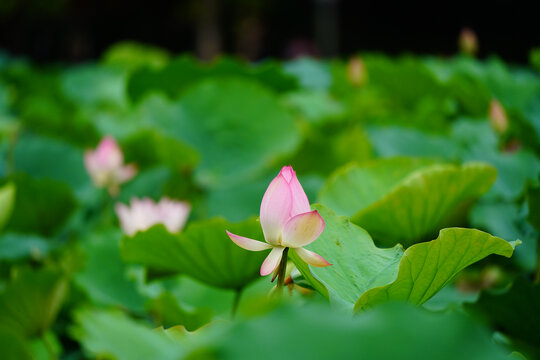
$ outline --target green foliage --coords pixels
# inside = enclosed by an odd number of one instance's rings
[[[518,278],[508,291],[499,294],[495,293],[483,292],[476,303],[467,305],[467,309],[480,315],[490,324],[501,331],[526,349],[526,353],[533,358],[537,358],[540,354],[540,348],[538,343],[538,339],[540,335],[540,326],[536,320],[540,315],[540,286],[522,278]]]
[[[487,191],[495,180],[496,174],[495,170],[487,164],[477,163],[468,163],[460,167],[452,165],[436,165],[426,166],[429,162],[411,159],[391,159],[361,167],[353,165],[341,169],[331,177],[321,192],[320,201],[343,214],[352,216],[352,221],[366,229],[380,245],[389,247],[399,243],[408,246],[428,238],[445,226],[458,225],[463,221],[463,213],[471,202]]]
[[[540,84],[537,54],[533,49],[530,67],[511,65],[497,58],[390,56],[379,54],[357,54],[350,60],[303,58],[286,61],[267,60],[251,63],[225,56],[204,64],[190,55],[174,55],[153,46],[124,42],[109,48],[96,63],[46,65],[0,53],[0,358],[15,359],[137,359],[260,358],[485,359],[538,357],[537,286],[521,279],[539,279]],[[307,195],[327,224],[319,238],[305,246],[333,264],[326,267],[310,267],[291,250],[283,294],[259,270],[269,251],[251,252],[241,249],[228,238],[226,231],[264,241],[258,214],[267,187],[283,165],[292,165]],[[145,197],[157,201],[164,197],[189,202],[191,210],[185,227],[173,235],[160,222],[132,236],[124,236],[114,205]],[[118,195],[94,187],[84,165],[84,151],[94,148],[106,134],[117,139],[126,163],[135,164],[138,173],[121,187]],[[133,222],[170,215],[165,206],[155,214],[135,211]],[[504,110],[504,127],[498,126],[490,104],[496,99]]]
[[[13,209],[13,205],[15,197],[15,188],[13,184],[9,183],[0,188],[0,231],[9,219],[11,215]]]
[[[319,254],[332,264],[332,266],[322,268],[310,267],[291,252],[292,258],[298,269],[316,290],[338,303],[343,302],[350,308],[364,292],[374,287],[386,284],[394,279],[403,251],[400,245],[390,249],[381,249],[376,247],[368,233],[356,225],[351,223],[348,218],[338,216],[330,209],[318,205],[315,206],[325,221],[326,225],[325,229],[321,236],[306,248]]]
[[[169,58],[169,54],[165,51],[159,48],[147,45],[144,45],[133,42],[123,42],[114,45],[107,50],[103,57],[103,62],[108,65],[116,66],[120,68],[126,68],[132,71],[142,68],[160,69],[167,65]]]
[[[76,202],[68,186],[60,182],[47,179],[35,179],[23,173],[18,173],[8,179],[14,184],[17,189],[12,215],[6,226],[6,229],[26,233],[37,233],[45,235],[50,235],[56,230],[66,221],[68,216],[73,212],[76,206]]]
[[[44,269],[37,271],[26,269],[22,269],[15,273],[13,277],[0,294],[0,323],[25,337],[31,337],[40,335],[44,332],[52,325],[66,295],[68,287],[68,279],[61,271],[53,269]]]
[[[472,229],[450,228],[442,230],[438,238],[429,242],[412,246],[404,252],[399,245],[389,249],[377,248],[368,234],[363,229],[352,223],[345,217],[340,217],[324,206],[316,205],[317,209],[326,222],[325,230],[318,240],[306,247],[324,257],[332,266],[323,268],[309,267],[292,252],[292,258],[298,269],[311,286],[334,302],[350,308],[354,303],[357,310],[368,308],[382,302],[400,300],[419,305],[425,302],[445,286],[459,271],[491,254],[497,254],[510,257],[513,252],[514,244],[480,231]]]
[[[159,225],[153,227],[147,231],[138,233],[131,237],[124,237],[122,241],[122,253],[125,260],[141,264],[153,269],[177,272],[188,275],[207,284],[222,288],[240,290],[259,276],[259,268],[266,254],[263,252],[253,253],[240,248],[233,243],[226,234],[226,230],[249,237],[257,239],[263,239],[259,223],[254,220],[248,220],[238,224],[231,224],[222,219],[214,219],[191,223],[186,230],[178,234],[170,234],[163,226]]]
[[[33,359],[29,349],[22,336],[16,333],[11,329],[7,327],[2,326],[0,329],[0,347],[2,350],[2,355],[4,359],[9,360],[28,360]]]
[[[92,356],[111,358],[120,360],[145,359],[155,358],[176,360],[182,357],[183,353],[181,346],[163,334],[131,319],[121,312],[90,309],[81,309],[75,314],[76,326],[72,330],[73,336],[80,341],[87,353]]]
[[[138,289],[136,281],[128,277],[127,266],[122,261],[120,256],[119,241],[122,235],[117,231],[109,231],[93,234],[84,241],[81,245],[85,258],[82,266],[82,270],[75,275],[75,281],[88,295],[92,301],[98,304],[120,306],[135,312],[143,312],[145,299]]]
[[[272,93],[256,83],[243,80],[230,79],[228,80],[210,80],[202,82],[186,91],[180,99],[181,119],[171,130],[171,134],[183,140],[201,153],[201,163],[196,173],[199,182],[208,186],[223,187],[227,184],[236,183],[240,179],[252,177],[278,156],[292,151],[300,140],[292,118],[285,108],[280,105]]]
[[[157,299],[153,300],[150,308],[150,312],[157,321],[159,323],[165,328],[182,325],[189,331],[193,331],[210,322],[213,316],[213,311],[208,308],[200,308],[193,311],[188,311],[183,308],[172,294],[168,293],[162,293]]]
[[[364,293],[357,302],[355,306],[356,311],[368,308],[385,301],[398,300],[420,305],[429,299],[441,289],[460,271],[466,267],[492,254],[511,257],[515,244],[474,229],[449,228],[441,230],[438,238],[427,243],[417,244],[406,250],[400,262],[399,269],[396,279],[390,284],[372,289]]]
[[[208,65],[202,65],[192,57],[186,56],[181,56],[171,61],[166,67],[157,70],[144,68],[137,71],[130,78],[127,89],[132,100],[138,101],[151,91],[161,91],[173,98],[177,97],[181,93],[188,87],[204,79],[215,78],[239,77],[259,82],[277,91],[285,91],[294,89],[297,85],[295,79],[285,74],[277,63],[268,61],[258,65],[247,65],[231,58],[224,57]]]
[[[286,307],[277,310],[268,315],[246,321],[222,329],[215,342],[195,351],[189,358],[198,359],[213,358],[212,355],[224,359],[251,359],[255,353],[261,359],[306,358],[325,358],[408,359],[452,359],[459,358],[482,359],[507,359],[507,353],[493,342],[482,327],[460,314],[438,314],[430,313],[401,304],[390,304],[370,312],[360,314],[352,319],[335,310],[320,306]],[[390,346],[388,339],[392,339]]]
[[[49,239],[37,235],[29,234],[8,233],[0,235],[0,260],[15,261],[17,260],[31,258],[37,260],[41,260],[45,258],[55,246]]]

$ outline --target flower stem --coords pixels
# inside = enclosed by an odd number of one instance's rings
[[[243,287],[239,289],[235,290],[235,296],[233,301],[233,305],[231,310],[231,314],[232,318],[234,318],[236,314],[240,300],[243,291]]]
[[[281,260],[279,264],[278,271],[276,289],[279,294],[281,294],[285,279],[287,263],[288,253],[289,248],[285,248],[282,255]]]
[[[52,345],[48,339],[46,333],[44,332],[42,333],[41,334],[41,339],[44,344],[47,351],[50,359],[52,360],[56,360],[57,358],[56,352],[55,351]]]

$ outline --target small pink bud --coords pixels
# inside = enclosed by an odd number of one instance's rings
[[[495,131],[501,134],[507,131],[509,123],[508,122],[508,118],[505,110],[501,103],[497,100],[493,99],[490,104],[489,111],[489,119],[491,124]]]
[[[86,150],[84,157],[84,162],[86,169],[90,176],[95,186],[101,188],[106,187],[113,196],[118,194],[119,189],[119,185],[131,179],[136,174],[137,170],[133,164],[124,165],[124,161],[123,154],[115,139],[110,136],[106,136],[101,141],[95,150]]]
[[[472,29],[468,28],[463,28],[460,34],[459,39],[459,48],[462,53],[467,55],[472,56],[476,55],[478,51],[478,42],[476,33]]]
[[[359,87],[364,86],[367,82],[367,78],[368,76],[366,66],[363,60],[360,56],[351,57],[347,65],[347,77],[350,83],[355,86]]]

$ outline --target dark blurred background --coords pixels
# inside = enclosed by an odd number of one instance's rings
[[[356,51],[380,51],[392,54],[407,52],[424,54],[451,55],[457,51],[457,39],[462,28],[467,27],[475,31],[479,40],[479,57],[496,54],[508,61],[525,64],[531,47],[540,45],[540,34],[538,14],[532,1],[493,1],[483,4],[476,4],[471,1],[429,2],[404,2],[337,0],[194,0],[176,1],[168,0],[0,0],[0,47],[13,54],[27,56],[39,62],[61,61],[76,62],[99,57],[106,48],[119,41],[132,40],[163,47],[174,53],[189,51],[196,53],[201,59],[210,59],[222,52],[239,55],[253,61],[267,57],[289,58],[303,54],[322,56],[348,55]]]

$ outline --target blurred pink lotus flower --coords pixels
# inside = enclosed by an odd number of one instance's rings
[[[468,28],[463,28],[460,34],[458,42],[460,51],[464,54],[470,56],[475,56],[478,51],[478,39],[476,33],[472,29]]]
[[[291,166],[285,166],[278,175],[269,185],[262,200],[260,211],[260,220],[266,243],[226,232],[232,241],[244,249],[252,251],[260,251],[268,249],[272,249],[262,265],[260,271],[261,276],[265,276],[275,271],[281,260],[285,248],[290,248],[305,262],[314,266],[321,267],[332,265],[319,255],[303,248],[317,239],[324,229],[325,223],[317,210],[311,211],[308,199]]]
[[[357,56],[351,57],[347,65],[347,77],[350,83],[355,86],[359,87],[364,86],[367,82],[368,76],[367,69],[365,63],[361,57],[358,54]]]
[[[497,132],[502,134],[508,130],[509,123],[507,114],[502,104],[496,99],[492,99],[490,103],[489,110],[489,119],[492,126]]]
[[[137,231],[144,231],[157,224],[163,224],[170,233],[177,233],[184,227],[190,212],[191,207],[187,202],[175,201],[164,197],[157,203],[148,198],[138,199],[133,197],[130,202],[130,206],[120,203],[116,204],[115,209],[120,221],[120,225],[125,233],[130,236],[134,235]]]
[[[123,154],[116,141],[112,136],[105,136],[98,145],[95,150],[86,150],[84,156],[84,162],[86,169],[90,176],[95,186],[101,188],[106,187],[111,195],[116,196],[119,191],[119,185],[131,179],[137,172],[135,165],[131,164],[124,165],[124,161]]]

